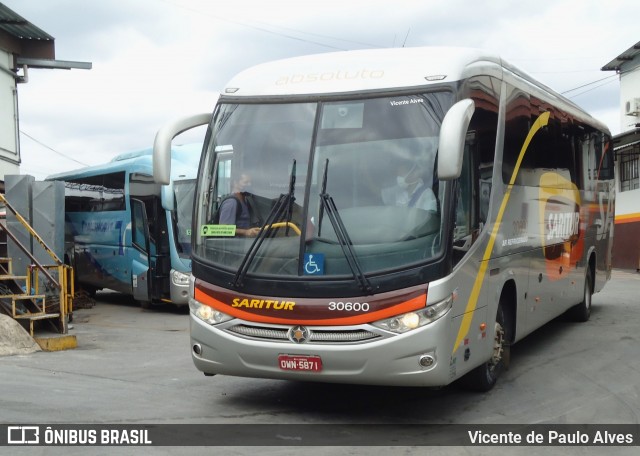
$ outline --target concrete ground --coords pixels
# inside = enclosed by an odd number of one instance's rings
[[[77,336],[77,349],[0,357],[0,423],[79,423],[100,426],[110,424],[137,425],[171,424],[215,426],[228,423],[245,429],[264,424],[336,425],[417,424],[424,426],[459,424],[468,427],[507,424],[543,424],[640,425],[640,275],[634,271],[616,271],[602,292],[594,295],[592,317],[588,323],[570,323],[557,319],[513,346],[511,366],[491,392],[476,395],[454,386],[436,390],[338,385],[241,378],[223,376],[205,377],[194,368],[190,355],[188,314],[168,306],[145,311],[128,298],[115,294],[100,293],[95,307],[76,311],[70,332]],[[9,448],[6,454],[66,455],[103,454],[170,454],[297,455],[349,454],[354,455],[549,455],[638,455],[638,443],[633,447],[492,447],[484,446],[430,447],[404,445],[400,439],[396,447],[251,447],[156,447],[152,448],[70,447]]]

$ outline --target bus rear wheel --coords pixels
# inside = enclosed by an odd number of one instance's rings
[[[567,313],[568,318],[572,321],[579,322],[585,322],[590,319],[592,303],[593,286],[591,269],[588,269],[585,276],[584,293],[582,302],[569,309]]]
[[[463,379],[463,385],[468,389],[479,392],[486,392],[492,389],[495,385],[501,373],[507,366],[510,356],[510,347],[507,336],[507,329],[503,306],[500,304],[496,316],[494,340],[492,354],[490,359],[467,374]]]

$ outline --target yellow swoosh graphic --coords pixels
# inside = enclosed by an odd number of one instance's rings
[[[453,354],[457,350],[461,342],[467,337],[470,327],[474,310],[475,310],[488,265],[488,261],[491,255],[506,207],[509,200],[511,191],[520,167],[523,158],[533,137],[542,127],[547,125],[550,116],[550,112],[541,113],[532,126],[522,147],[517,160],[507,188],[504,195],[487,245],[485,249],[475,281],[463,317],[453,349]]]

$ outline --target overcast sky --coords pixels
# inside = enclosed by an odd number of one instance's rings
[[[524,2],[509,0],[320,0],[315,1],[247,0],[0,0],[7,6],[55,38],[56,59],[92,62],[92,70],[29,70],[29,82],[18,87],[22,161],[21,173],[43,178],[50,174],[106,162],[118,153],[150,147],[159,126],[182,115],[212,111],[216,95],[235,73],[252,65],[279,58],[340,50],[435,45],[478,47],[495,52],[578,104],[607,124],[614,134],[621,132],[619,108],[619,78],[612,72],[602,72],[600,68],[639,41],[640,0],[558,0],[546,2]],[[201,140],[204,134],[201,130],[181,141]]]

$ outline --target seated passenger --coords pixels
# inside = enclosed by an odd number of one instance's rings
[[[398,165],[396,169],[396,184],[382,190],[382,199],[385,205],[393,205],[405,207],[412,207],[432,211],[437,211],[437,202],[436,197],[429,183],[422,178],[420,171],[416,165],[411,166],[409,163],[403,162]]]

